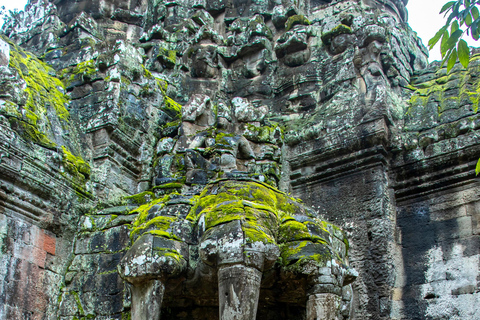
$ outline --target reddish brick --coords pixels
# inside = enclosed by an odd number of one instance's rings
[[[32,253],[32,257],[29,258],[31,259],[27,259],[32,262],[36,265],[42,268],[46,267],[45,266],[46,255],[48,253],[42,249],[35,247],[34,246]]]
[[[51,236],[47,234],[44,234],[43,250],[50,254],[55,255],[56,245],[56,240],[55,236]]]
[[[53,235],[51,235],[43,230],[42,229],[36,228],[37,229],[32,229],[32,241],[34,246],[45,251],[50,254],[55,255],[56,245],[56,237]]]

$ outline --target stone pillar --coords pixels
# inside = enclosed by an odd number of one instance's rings
[[[310,295],[307,304],[307,320],[339,320],[338,313],[340,305],[341,299],[338,295],[330,293],[321,293],[319,294],[314,294]]]
[[[161,307],[163,299],[165,288],[164,284],[159,280],[150,280],[150,281],[136,285],[132,285],[132,309],[131,313],[132,317],[132,320],[160,320]]]
[[[242,265],[229,266],[221,267],[218,272],[219,292],[219,304],[220,320],[255,320],[257,311],[260,288],[262,273],[256,269]]]

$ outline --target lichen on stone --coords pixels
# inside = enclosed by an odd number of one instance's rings
[[[327,31],[321,35],[322,42],[328,45],[329,45],[331,41],[333,38],[342,34],[352,34],[352,28],[344,24],[339,24],[331,30]]]
[[[69,112],[66,108],[69,100],[66,94],[64,85],[60,79],[56,78],[54,69],[34,56],[30,53],[23,50],[7,38],[3,37],[1,38],[10,45],[10,60],[9,67],[13,68],[18,74],[20,78],[25,81],[26,85],[24,92],[26,96],[25,105],[17,106],[19,112],[12,112],[13,105],[10,102],[7,114],[12,125],[27,139],[48,148],[53,148],[57,145],[52,139],[53,135],[51,131],[52,125],[48,109],[52,108],[61,125],[66,127],[70,118]]]
[[[177,52],[174,50],[169,50],[165,48],[160,48],[159,53],[157,57],[158,60],[168,68],[172,68],[175,66],[176,62],[176,56]]]
[[[70,85],[76,80],[82,83],[91,81],[93,77],[97,72],[97,69],[95,64],[95,60],[91,59],[92,60],[83,61],[75,65],[75,66],[63,69],[60,73],[60,77],[64,80],[66,86]]]
[[[63,156],[63,162],[69,172],[75,175],[82,174],[86,180],[87,179],[88,179],[91,173],[91,169],[90,166],[82,157],[73,155],[65,146],[62,146]]]
[[[288,17],[288,18],[285,24],[285,31],[289,31],[291,29],[296,25],[309,25],[311,24],[309,20],[303,15],[295,15]]]

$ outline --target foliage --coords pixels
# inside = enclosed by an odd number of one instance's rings
[[[470,59],[470,50],[467,42],[461,38],[466,34],[476,40],[480,39],[480,15],[478,7],[480,4],[480,0],[457,0],[447,2],[441,9],[440,14],[444,13],[448,18],[445,24],[428,43],[430,50],[441,40],[440,48],[443,60],[442,65],[447,61],[447,73],[453,68],[458,59],[463,66],[467,69]]]

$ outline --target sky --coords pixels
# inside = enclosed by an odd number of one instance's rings
[[[444,24],[445,19],[439,13],[443,4],[449,0],[410,0],[407,6],[409,14],[409,23],[413,30],[415,30],[423,41],[425,45],[427,44],[429,39],[433,37],[435,34]],[[23,9],[27,1],[28,0],[0,0],[0,6],[4,6],[9,10],[13,10],[14,8]],[[430,53],[430,61],[439,60],[441,59],[439,44]],[[475,47],[480,46],[480,39],[478,43],[470,37],[465,37],[465,39],[470,46]]]
[[[0,7],[4,5],[7,10],[12,10],[16,8],[20,10],[23,10],[27,2],[27,0],[0,0]]]
[[[446,18],[439,14],[442,7],[448,0],[410,0],[407,6],[409,16],[408,20],[411,27],[420,37],[426,46],[428,42],[445,23]],[[441,60],[440,48],[439,47],[439,42],[436,47],[431,50],[429,61]],[[463,39],[472,47],[476,47],[480,46],[480,39],[478,42],[470,37],[465,35]]]

